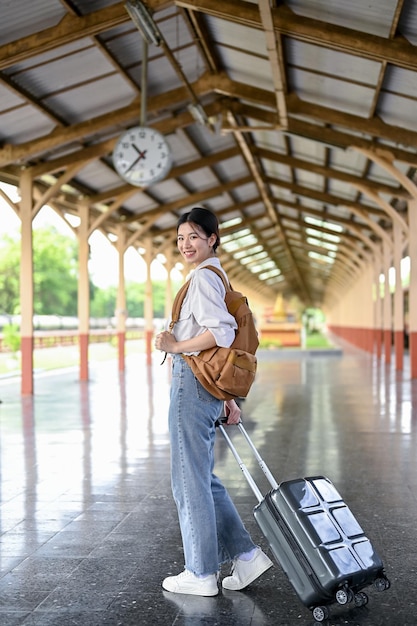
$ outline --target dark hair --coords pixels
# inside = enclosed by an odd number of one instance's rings
[[[213,250],[215,251],[220,243],[219,224],[217,217],[213,212],[207,209],[199,207],[194,207],[191,211],[184,214],[180,217],[177,223],[177,232],[179,227],[179,226],[187,222],[193,223],[200,227],[209,238],[212,234],[216,234],[216,241],[213,246]]]

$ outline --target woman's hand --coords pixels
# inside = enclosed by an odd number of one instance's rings
[[[226,424],[239,424],[241,417],[241,411],[235,400],[229,400],[224,403],[225,414],[228,419]]]
[[[173,334],[166,331],[164,331],[156,335],[155,340],[155,348],[164,352],[175,354],[176,350],[175,349],[175,345],[177,342]]]

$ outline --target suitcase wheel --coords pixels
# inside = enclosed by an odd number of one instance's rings
[[[340,605],[344,605],[353,600],[354,598],[353,592],[349,589],[349,588],[345,587],[344,588],[338,589],[335,595],[336,599],[336,600]]]
[[[322,622],[328,618],[330,614],[329,609],[325,606],[316,606],[312,611],[313,616],[316,622]]]
[[[381,592],[387,589],[389,589],[390,585],[390,581],[385,577],[379,577],[381,578],[377,578],[374,582],[374,588],[379,592]]]
[[[356,608],[357,607],[365,606],[368,602],[368,598],[367,594],[363,592],[359,592],[354,595],[354,600]]]

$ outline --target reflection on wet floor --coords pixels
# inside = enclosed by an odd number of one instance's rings
[[[184,564],[175,508],[170,494],[167,413],[169,394],[169,365],[159,366],[158,354],[150,367],[142,354],[128,358],[126,373],[119,374],[116,361],[93,365],[89,383],[79,383],[76,370],[36,376],[34,397],[20,397],[19,380],[10,379],[0,382],[0,534],[0,623],[5,625],[58,626],[90,626],[154,624],[244,626],[314,624],[311,613],[300,603],[278,565],[243,592],[222,592],[213,599],[163,593],[160,583],[165,576],[178,573]],[[332,479],[380,552],[393,585],[384,593],[369,592],[369,605],[360,608],[335,606],[328,624],[416,625],[415,574],[417,456],[416,452],[417,382],[363,353],[345,348],[343,354],[260,352],[258,377],[248,399],[242,402],[243,417],[249,433],[279,481],[303,475],[326,474]],[[217,444],[217,472],[227,485],[254,539],[268,549],[252,515],[254,497],[220,435]],[[262,474],[236,429],[229,431],[262,489],[268,489]]]

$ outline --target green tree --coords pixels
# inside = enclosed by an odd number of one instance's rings
[[[164,318],[165,316],[166,289],[166,285],[165,281],[156,281],[153,285],[153,296],[154,316],[158,318]]]
[[[54,226],[34,230],[33,235],[34,263],[34,313],[48,315],[53,314],[73,316],[77,314],[78,264],[78,244],[76,240],[58,232]]]
[[[9,347],[12,352],[15,353],[20,349],[21,344],[21,340],[20,333],[18,325],[14,324],[9,324],[3,327],[3,341],[6,346]]]
[[[144,317],[145,286],[145,283],[133,283],[131,282],[126,285],[126,296],[128,313],[130,317]],[[153,281],[152,286],[152,295],[153,301],[154,317],[159,318],[165,318],[166,287],[166,281]]]
[[[62,234],[53,227],[41,228],[33,231],[34,282],[34,310],[35,314],[77,315],[77,284],[78,262],[78,249],[76,240]],[[20,309],[20,238],[16,236],[4,235],[0,240],[0,311],[11,314],[17,314]]]
[[[19,312],[19,300],[20,296],[19,291],[20,279],[19,275],[20,267],[20,242],[18,236],[14,237],[10,235],[4,235],[0,240],[0,312],[11,314],[15,314]]]
[[[111,286],[104,289],[95,287],[91,294],[90,305],[90,313],[91,317],[100,318],[109,318],[114,317],[116,305],[116,298],[117,290],[115,286]]]
[[[126,285],[126,306],[128,313],[128,317],[144,317],[145,288],[145,283],[128,282]]]
[[[116,308],[116,303],[117,287],[111,286],[104,289],[96,288],[90,306],[91,316],[100,318],[113,316]],[[144,317],[145,287],[145,283],[128,282],[126,285],[126,306],[129,317]],[[155,281],[152,285],[152,290],[154,313],[154,317],[161,318],[165,317],[166,285],[165,281]]]

